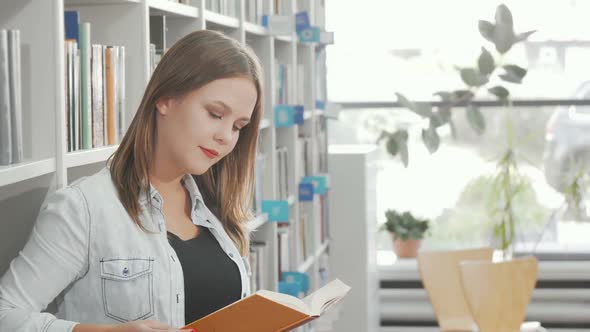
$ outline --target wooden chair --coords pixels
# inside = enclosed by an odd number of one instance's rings
[[[459,262],[466,260],[475,260],[492,261],[493,248],[478,248],[476,249],[441,251],[420,251],[418,257],[418,265],[423,285],[427,292],[440,328],[444,332],[474,331],[475,324],[464,295],[461,283],[461,272],[459,268]]]
[[[480,332],[519,332],[526,315],[526,310],[531,298],[532,292],[536,285],[538,266],[537,258],[531,257],[525,257],[503,262],[467,261],[460,263],[463,288],[472,316],[477,324]]]

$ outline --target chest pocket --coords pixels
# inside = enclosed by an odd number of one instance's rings
[[[100,263],[101,267],[101,279],[103,302],[106,316],[118,321],[124,322],[144,319],[154,314],[153,291],[154,293],[153,280],[153,258],[133,258],[131,259],[102,259]]]

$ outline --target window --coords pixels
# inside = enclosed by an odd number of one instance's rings
[[[473,66],[482,46],[494,50],[480,35],[476,25],[479,19],[492,20],[498,1],[451,0],[447,1],[425,0],[402,2],[371,0],[361,6],[355,2],[327,0],[327,30],[336,31],[336,44],[328,48],[328,99],[344,105],[339,121],[329,123],[330,143],[374,143],[382,130],[409,129],[409,167],[404,168],[398,157],[393,158],[383,148],[381,152],[381,170],[378,176],[377,223],[384,223],[386,209],[407,210],[434,221],[431,233],[424,245],[428,248],[455,248],[469,246],[489,245],[492,238],[489,214],[490,178],[506,145],[506,109],[498,106],[482,107],[487,126],[485,135],[479,136],[470,128],[463,108],[453,109],[458,138],[453,139],[448,126],[440,128],[441,148],[431,155],[421,140],[421,130],[427,126],[422,119],[404,108],[394,107],[395,92],[400,92],[415,100],[434,100],[433,92],[464,87],[454,66]],[[579,169],[590,163],[590,101],[585,105],[552,106],[555,99],[590,99],[590,70],[586,63],[590,55],[590,26],[585,24],[590,7],[589,1],[504,1],[513,13],[516,32],[536,30],[527,43],[517,45],[504,60],[529,69],[522,85],[509,85],[513,99],[528,102],[510,109],[520,170],[523,176],[523,190],[514,211],[518,218],[517,252],[537,253],[541,259],[573,259],[590,257],[590,223],[587,214],[572,216],[564,206],[563,186],[573,172],[572,165]],[[387,265],[392,257],[390,234],[379,233],[380,262]],[[485,94],[476,100],[490,99]]]

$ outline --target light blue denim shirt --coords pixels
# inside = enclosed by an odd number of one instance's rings
[[[42,208],[30,237],[24,248],[11,263],[7,272],[0,280],[0,331],[35,331],[60,332],[71,331],[77,322],[103,324],[112,324],[133,320],[154,319],[175,327],[184,327],[184,284],[182,268],[174,250],[168,243],[162,207],[163,199],[153,186],[149,195],[142,193],[140,202],[145,211],[140,218],[143,226],[151,233],[144,232],[133,222],[120,202],[107,167],[94,175],[80,179],[71,185],[49,196]],[[182,180],[191,197],[193,223],[209,228],[223,249],[239,268],[242,284],[242,298],[250,294],[249,277],[250,269],[247,258],[241,256],[237,247],[225,231],[221,223],[203,203],[202,197],[192,176],[186,175]],[[41,313],[56,296],[58,300],[58,311],[56,315]],[[148,198],[153,204],[153,208],[148,212]]]

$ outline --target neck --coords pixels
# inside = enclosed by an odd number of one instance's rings
[[[162,163],[153,162],[154,163],[149,173],[149,181],[158,191],[162,195],[177,193],[183,190],[183,187],[181,181],[184,175],[180,173],[172,167],[168,167],[168,165],[162,165]]]

